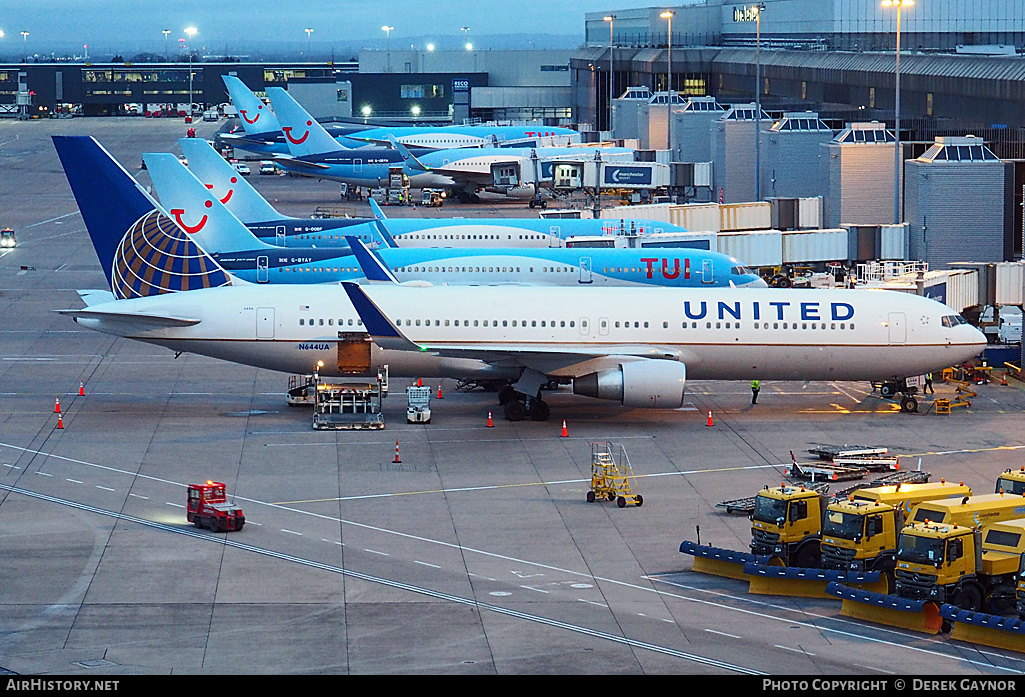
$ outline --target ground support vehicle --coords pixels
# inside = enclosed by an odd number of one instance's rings
[[[290,406],[312,406],[315,401],[315,394],[317,381],[315,375],[293,375],[289,377],[287,396],[287,404]]]
[[[313,420],[313,429],[321,430],[384,429],[384,421],[381,405],[382,392],[380,380],[376,383],[366,382],[340,383],[342,384],[326,383],[318,380],[316,387]]]
[[[840,581],[878,592],[886,592],[892,588],[897,539],[905,516],[919,503],[939,498],[961,498],[972,493],[970,488],[942,481],[938,483],[900,484],[860,489],[850,493],[848,498],[828,503],[820,535],[818,569],[789,565],[784,569],[748,564],[744,572],[752,577],[750,593],[812,597],[825,597],[826,583]]]
[[[629,502],[639,507],[643,505],[643,496],[633,493],[629,479],[632,469],[624,447],[620,445],[616,446],[608,442],[596,442],[591,444],[592,455],[591,460],[591,487],[585,498],[590,504],[597,500],[616,501],[619,508],[624,508]],[[618,462],[614,454],[617,448],[619,452]]]
[[[821,459],[832,461],[837,458],[865,456],[880,456],[888,454],[888,449],[880,446],[844,445],[840,446],[830,445],[821,445],[809,449],[808,452],[817,456]]]
[[[430,404],[431,392],[429,387],[425,386],[409,386],[406,391],[407,397],[407,423],[420,423],[429,424],[431,421],[431,413]]]
[[[17,246],[17,241],[13,229],[9,228],[0,229],[0,248],[13,248]]]
[[[913,522],[902,530],[896,561],[896,589],[893,595],[855,591],[839,584],[827,586],[827,592],[844,599],[840,614],[928,633],[944,631],[944,616],[953,613],[943,605],[949,605],[974,614],[962,617],[963,623],[976,627],[1000,629],[1019,626],[999,621],[1003,615],[1015,613],[1022,559],[1025,549],[1025,518],[991,522],[983,526],[964,525],[953,522]],[[960,634],[983,634],[977,630],[963,629]],[[986,614],[985,609],[992,613],[985,622],[975,616]],[[1025,650],[1025,642],[1018,642],[1018,650]]]
[[[200,528],[205,527],[215,532],[241,531],[246,521],[242,509],[234,504],[227,502],[224,483],[208,481],[206,483],[189,485],[187,503],[187,521]]]
[[[442,207],[445,197],[443,191],[431,189],[423,189],[421,192],[421,196],[420,205],[428,207]]]

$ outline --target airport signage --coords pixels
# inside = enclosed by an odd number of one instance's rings
[[[733,22],[756,22],[757,20],[758,10],[751,6],[735,6],[733,13]]]
[[[650,185],[652,182],[652,169],[647,167],[625,166],[606,166],[604,169],[604,179],[603,183],[606,185]]]
[[[453,92],[468,92],[470,88],[469,80],[463,79],[454,79],[452,82],[452,86]]]

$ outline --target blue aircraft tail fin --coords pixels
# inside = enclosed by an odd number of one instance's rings
[[[208,187],[212,192],[238,219],[247,224],[283,218],[240,174],[203,139],[195,138],[181,138],[178,142],[188,163],[189,170]]]
[[[231,284],[231,279],[218,264],[186,236],[120,164],[91,136],[52,136],[55,146],[100,262],[115,297],[119,299],[157,295],[172,292]]]
[[[244,84],[239,78],[229,75],[222,75],[222,79],[237,110],[244,130],[248,134],[276,133],[281,131],[280,123],[271,109]]]
[[[384,213],[374,199],[369,199],[371,209],[374,216],[374,224],[379,236],[383,241],[387,247],[393,248],[397,248],[398,246],[387,227],[386,218]]]
[[[281,124],[281,129],[290,153],[294,158],[345,150],[287,91],[279,87],[268,87],[267,92]]]

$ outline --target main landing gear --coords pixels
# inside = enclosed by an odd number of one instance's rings
[[[547,421],[550,415],[550,407],[539,397],[530,397],[516,390],[513,385],[507,385],[498,391],[499,404],[504,407],[507,420],[515,422],[523,420],[528,417],[534,421]]]

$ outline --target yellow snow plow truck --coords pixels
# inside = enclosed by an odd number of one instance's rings
[[[884,624],[930,633],[939,633],[945,624],[964,625],[963,630],[974,625],[967,616],[955,617],[965,611],[973,618],[986,608],[995,614],[985,614],[992,624],[1014,610],[1017,579],[1025,546],[1025,497],[1005,494],[992,494],[966,498],[960,502],[926,502],[916,508],[908,525],[902,530],[896,555],[895,593],[888,595],[850,588],[838,583],[829,583],[827,592],[843,599],[841,614]]]

